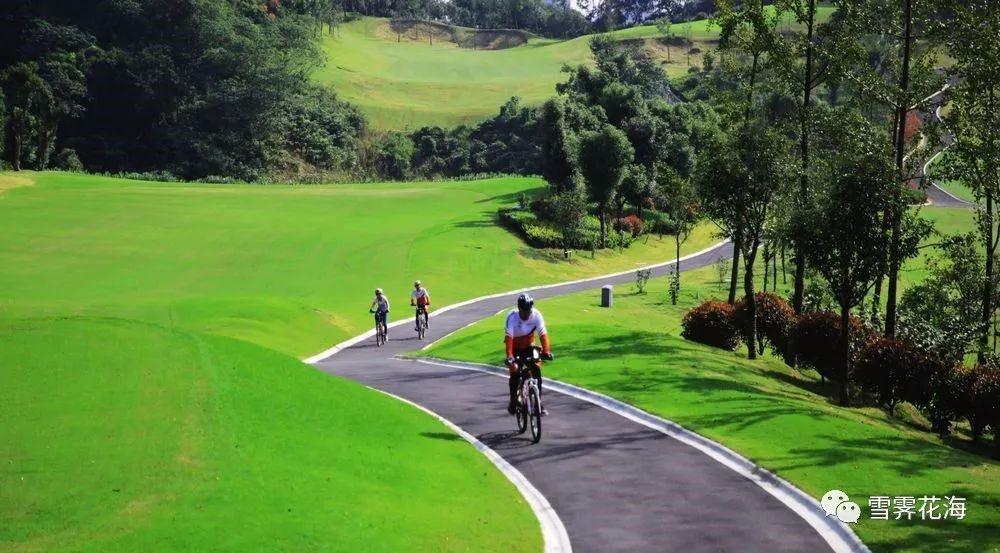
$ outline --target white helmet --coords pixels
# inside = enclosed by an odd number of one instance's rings
[[[380,295],[384,293],[383,292],[382,288],[376,288],[375,291],[376,295]]]

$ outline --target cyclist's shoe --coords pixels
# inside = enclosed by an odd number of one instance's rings
[[[545,407],[542,407],[541,412],[541,416],[548,416],[549,412],[548,411]]]
[[[551,361],[555,358],[551,352],[544,352],[541,355],[542,360]]]
[[[507,410],[510,415],[514,415],[516,412],[516,405],[515,401],[511,400],[508,404]]]

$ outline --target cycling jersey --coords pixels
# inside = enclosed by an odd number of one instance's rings
[[[522,320],[516,308],[508,314],[505,324],[505,340],[507,356],[512,357],[516,351],[521,351],[531,347],[534,343],[534,336],[537,332],[540,339],[543,351],[547,353],[550,349],[549,339],[543,316],[539,310],[533,309],[527,320]]]
[[[374,299],[372,303],[372,308],[379,312],[388,312],[390,308],[389,300],[388,300],[387,296],[383,295],[381,297],[377,296]]]
[[[429,293],[426,288],[422,288],[418,290],[415,289],[411,294],[411,299],[415,301],[416,304],[422,306],[430,304],[430,298]]]

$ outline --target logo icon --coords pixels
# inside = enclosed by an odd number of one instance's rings
[[[861,510],[859,505],[850,501],[848,495],[844,492],[840,490],[830,490],[822,497],[821,504],[827,516],[835,516],[841,521],[845,523],[856,523],[859,519],[861,515]]]

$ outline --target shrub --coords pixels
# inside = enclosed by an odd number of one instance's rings
[[[634,214],[619,218],[615,223],[615,229],[636,237],[643,233],[644,227],[644,221]]]
[[[789,344],[795,364],[812,368],[825,378],[836,379],[837,370],[841,363],[840,348],[840,315],[832,311],[820,311],[799,316],[791,327],[789,334]],[[850,316],[851,351],[849,353],[852,363],[856,360],[858,354],[873,336],[872,332],[858,317]]]
[[[964,372],[960,381],[967,398],[965,408],[961,414],[968,420],[975,440],[979,439],[988,428],[992,428],[997,454],[1000,454],[1000,366],[989,363],[978,365]]]
[[[529,205],[531,212],[535,214],[538,219],[542,221],[554,221],[556,218],[556,211],[554,202],[552,198],[547,198],[531,201]]]
[[[55,155],[54,164],[56,168],[66,171],[75,172],[80,172],[84,171],[84,167],[75,150],[70,148],[64,148]]]
[[[795,319],[795,312],[786,301],[773,293],[763,292],[755,293],[757,317],[757,332],[756,341],[759,353],[763,353],[765,346],[769,344],[776,353],[783,354],[787,351],[787,339],[789,330]],[[749,315],[748,304],[745,297],[737,302],[734,309],[734,324],[745,341],[748,337]]]
[[[683,328],[682,335],[686,339],[715,347],[731,350],[735,348],[738,342],[738,332],[733,323],[734,307],[723,301],[707,301],[687,312],[683,318],[682,323]]]
[[[927,355],[919,351],[909,343],[891,338],[877,338],[863,347],[860,351],[851,377],[861,389],[875,396],[878,402],[890,411],[902,400],[924,395],[917,389],[919,384],[914,381],[915,376],[925,371],[921,370],[921,365],[926,365],[930,360]]]

